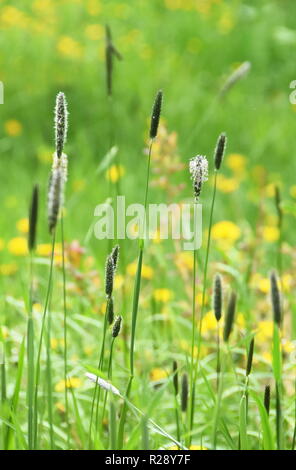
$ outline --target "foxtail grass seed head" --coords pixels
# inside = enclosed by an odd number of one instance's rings
[[[38,185],[35,185],[33,189],[29,213],[29,222],[28,243],[28,248],[30,252],[34,250],[36,246],[36,234],[37,228],[38,212],[38,208],[39,190]]]
[[[264,400],[264,405],[267,413],[269,416],[270,406],[270,387],[268,384],[266,387],[265,385]]]
[[[204,181],[205,183],[208,179],[208,162],[206,156],[198,155],[190,159],[189,164],[189,170],[191,177],[193,183],[194,195],[196,202],[198,202],[201,192]]]
[[[214,312],[217,322],[219,322],[222,316],[222,280],[220,275],[216,274],[214,281],[214,289],[213,308]]]
[[[162,104],[163,94],[161,90],[159,90],[156,96],[153,107],[152,112],[151,118],[150,133],[150,138],[153,139],[157,136],[158,128],[160,117]]]
[[[114,269],[114,273],[116,271],[119,259],[119,245],[116,245],[113,249],[111,255],[111,256],[113,260]]]
[[[232,330],[233,325],[235,316],[236,302],[237,298],[235,292],[232,292],[228,303],[225,321],[224,332],[223,337],[225,342],[227,343]]]
[[[187,373],[185,373],[182,375],[181,388],[181,408],[182,412],[186,412],[188,404],[188,377]]]
[[[55,137],[56,153],[58,158],[60,158],[62,154],[65,143],[66,143],[68,126],[68,114],[66,98],[64,93],[59,92],[56,98],[55,115]]]
[[[53,171],[58,168],[60,168],[62,175],[63,183],[67,183],[66,182],[68,178],[68,156],[64,153],[62,153],[60,157],[58,157],[56,151],[53,155],[53,159],[52,170]]]
[[[254,347],[254,338],[252,338],[252,339],[249,346],[247,362],[246,372],[246,376],[249,376],[251,372],[253,359]]]
[[[278,285],[277,274],[273,271],[270,276],[271,290],[271,301],[272,305],[274,322],[280,327],[282,315],[281,308],[281,297]]]
[[[178,372],[178,367],[177,362],[175,359],[173,362],[173,382],[175,394],[177,397],[179,389]]]
[[[52,233],[55,228],[57,224],[58,217],[60,208],[63,202],[63,180],[61,170],[59,167],[51,172],[49,184],[48,197],[48,222],[49,232]]]
[[[237,82],[244,77],[245,77],[251,68],[251,63],[247,61],[245,62],[244,62],[240,65],[229,75],[221,89],[220,94],[223,95],[229,91],[236,83]]]
[[[110,299],[112,295],[113,290],[114,272],[114,265],[112,255],[109,255],[107,258],[105,270],[105,292],[108,298]]]
[[[215,151],[214,158],[215,169],[218,170],[219,170],[222,162],[226,147],[227,141],[227,139],[225,133],[221,133],[219,137],[217,142]]]
[[[110,324],[111,326],[114,320],[114,304],[113,299],[114,298],[110,297],[107,302],[107,311],[106,313],[109,326]]]
[[[122,321],[122,316],[117,316],[115,319],[112,330],[112,337],[115,338],[119,335],[121,329]]]

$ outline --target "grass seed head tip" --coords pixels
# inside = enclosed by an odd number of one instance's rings
[[[56,153],[58,158],[60,158],[62,154],[65,143],[66,143],[68,127],[68,116],[67,103],[66,98],[64,93],[59,92],[56,98],[55,115],[55,137]]]
[[[214,291],[213,308],[215,316],[215,317],[218,323],[221,318],[222,314],[222,280],[220,275],[216,274],[214,281]]]
[[[214,157],[215,169],[218,170],[219,170],[222,162],[226,147],[227,139],[226,135],[225,133],[221,133],[219,137],[216,145]]]
[[[35,185],[33,189],[29,213],[29,222],[28,243],[28,247],[29,251],[33,251],[35,249],[36,243],[37,219],[38,221],[38,208],[39,190],[38,185]]]
[[[280,291],[278,285],[278,280],[275,271],[273,271],[270,276],[271,290],[271,300],[273,312],[274,321],[280,328],[282,314],[281,309],[281,298]]]
[[[161,90],[159,90],[156,96],[153,107],[152,112],[151,118],[150,133],[150,138],[153,139],[157,136],[157,134],[159,122],[161,112],[162,104],[163,94]]]

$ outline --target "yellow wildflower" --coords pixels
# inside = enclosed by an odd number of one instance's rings
[[[68,388],[78,388],[82,386],[82,382],[80,378],[76,377],[70,377],[72,378],[68,378],[67,381],[63,380],[59,381],[55,386],[55,391],[57,392],[61,392],[65,390],[65,386]]]
[[[243,173],[244,173],[246,165],[246,159],[243,155],[234,153],[228,155],[226,161],[226,165],[235,173],[239,175]]]
[[[0,251],[2,251],[4,247],[5,243],[4,245],[4,240],[2,239],[0,239]]]
[[[170,301],[171,300],[173,296],[173,292],[169,289],[165,288],[154,289],[153,295],[156,301],[165,303]]]
[[[25,234],[28,233],[29,227],[29,222],[28,218],[23,218],[19,220],[16,225],[17,228],[20,232]]]
[[[76,59],[81,57],[83,52],[82,47],[76,40],[69,36],[62,36],[59,40],[57,44],[57,49],[60,54],[67,57]]]
[[[256,342],[259,344],[263,344],[272,338],[273,334],[273,328],[274,326],[273,321],[269,320],[262,320],[264,321],[259,321],[258,326],[258,331],[256,335]]]
[[[207,450],[209,449],[203,446],[197,445],[192,445],[188,448],[191,450]]]
[[[52,248],[52,245],[50,244],[38,244],[36,250],[37,255],[42,256],[50,256]]]
[[[266,363],[267,362],[270,366],[272,363],[272,354],[268,351],[264,351],[262,354],[262,356]]]
[[[154,273],[153,269],[149,266],[145,265],[142,265],[142,278],[149,280],[152,279]],[[127,273],[131,276],[135,276],[137,271],[137,264],[135,261],[127,266]]]
[[[9,331],[7,327],[3,325],[3,326],[0,327],[0,338],[5,339],[7,339],[9,336]]]
[[[22,132],[22,130],[23,128],[21,123],[15,119],[9,119],[11,120],[7,120],[4,125],[5,130],[8,135],[14,137],[19,136]]]
[[[201,306],[202,305],[203,295],[201,292],[196,295],[196,301],[197,305]],[[205,294],[205,298],[204,300],[205,306],[208,302],[208,296],[209,295]]]
[[[99,0],[88,0],[87,3],[87,10],[90,15],[95,16],[99,15],[100,12],[101,14],[102,7]]]
[[[56,409],[61,413],[64,413],[65,412],[65,408],[64,404],[60,402],[56,402],[55,405]]]
[[[16,263],[10,263],[8,264],[4,264],[0,265],[0,275],[7,276],[13,275],[18,269],[18,267]]]
[[[8,251],[12,254],[19,256],[25,255],[28,253],[27,240],[26,238],[20,237],[14,237],[16,238],[12,238],[8,243]]]
[[[183,252],[176,253],[175,258],[176,265],[181,269],[184,269],[193,270],[193,258],[192,253],[186,252],[185,251]]]
[[[106,179],[112,182],[112,183],[116,183],[118,180],[122,178],[125,172],[125,168],[121,165],[113,165],[107,170],[106,175]]]
[[[280,235],[279,230],[277,227],[273,226],[265,226],[264,228],[263,226],[262,235],[264,240],[268,242],[273,242],[278,240]]]
[[[230,221],[222,221],[213,225],[212,230],[212,238],[215,240],[223,240],[231,242],[234,242],[239,239],[241,235],[241,231],[239,227],[237,225]]]
[[[50,342],[51,346],[52,349],[55,350],[58,348],[58,340],[55,338],[51,338]]]
[[[161,368],[155,368],[150,371],[150,380],[153,381],[157,381],[161,380],[165,378],[167,378],[168,374],[167,374],[166,370],[165,370]]]
[[[221,174],[217,180],[217,189],[225,193],[229,193],[233,192],[237,190],[239,186],[239,182],[237,178],[227,178],[225,177]]]
[[[119,289],[123,286],[124,282],[124,278],[121,274],[117,274],[114,281],[114,285],[115,289]]]
[[[91,25],[87,25],[85,29],[85,34],[87,38],[94,41],[99,40],[101,40],[104,36],[104,29],[102,25],[98,24],[89,24]]]
[[[205,314],[202,321],[202,333],[206,333],[210,331],[217,330],[217,323],[216,319],[212,310],[211,310]]]

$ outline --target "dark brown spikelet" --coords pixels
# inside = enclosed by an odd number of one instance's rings
[[[225,133],[221,133],[219,137],[217,142],[215,151],[214,158],[215,169],[218,170],[219,170],[222,162],[225,151],[227,140]]]
[[[55,228],[57,224],[58,217],[61,204],[62,192],[62,186],[63,184],[62,173],[59,167],[58,169],[53,170],[50,177],[48,195],[48,222],[49,232],[52,233]]]
[[[173,380],[174,390],[176,397],[178,394],[179,389],[178,378],[178,367],[177,362],[175,359],[173,362]]]
[[[111,326],[114,320],[114,304],[113,299],[111,296],[108,300],[107,305],[107,313],[106,311],[108,323]]]
[[[181,388],[181,408],[182,412],[186,412],[188,403],[188,377],[187,373],[185,373],[182,375]]]
[[[254,338],[252,338],[252,339],[249,346],[247,362],[246,372],[246,376],[249,376],[251,372],[253,359],[254,347]]]
[[[112,255],[109,255],[107,258],[105,270],[105,292],[108,298],[110,299],[112,295],[113,290],[114,272],[114,265]]]
[[[61,157],[66,140],[67,136],[68,124],[68,114],[66,98],[64,93],[59,92],[56,98],[55,117],[55,135],[56,153],[58,158]]]
[[[157,136],[157,134],[159,122],[161,111],[163,94],[161,90],[159,90],[156,96],[153,107],[152,112],[151,118],[150,133],[150,138],[153,139]]]
[[[269,415],[270,407],[270,387],[268,384],[266,387],[265,385],[264,400],[264,406],[268,415]]]
[[[113,249],[111,254],[112,260],[113,258],[114,272],[115,272],[117,268],[119,257],[119,245],[116,245]]]
[[[216,274],[214,281],[214,290],[213,307],[214,313],[217,321],[218,323],[221,318],[222,314],[222,280],[220,275]]]
[[[28,248],[30,252],[34,250],[36,245],[37,219],[38,221],[38,210],[39,190],[38,185],[35,185],[33,189],[29,213],[29,223],[28,244]]]
[[[112,330],[112,337],[115,338],[119,335],[121,329],[122,321],[122,316],[117,316],[114,322],[114,324]]]
[[[282,314],[281,313],[281,299],[277,278],[275,271],[274,270],[271,274],[270,278],[271,286],[271,300],[273,311],[274,322],[280,327]]]
[[[237,298],[235,292],[232,292],[228,303],[226,315],[224,331],[223,337],[225,342],[228,342],[232,329],[234,321],[236,305],[236,300]]]

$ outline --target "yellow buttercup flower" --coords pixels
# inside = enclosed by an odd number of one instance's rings
[[[221,173],[217,179],[217,189],[225,193],[229,193],[233,192],[237,190],[239,186],[239,182],[237,178],[228,178],[224,177]]]
[[[274,226],[265,226],[264,228],[263,226],[262,235],[263,239],[268,242],[273,242],[278,240],[279,239],[280,233],[278,228]]]
[[[115,277],[114,284],[115,289],[119,289],[123,286],[124,282],[124,277],[120,274],[117,273]]]
[[[212,230],[212,238],[215,240],[220,240],[233,242],[237,241],[240,237],[241,235],[241,231],[239,227],[237,225],[230,221],[222,221],[213,225]]]
[[[59,40],[57,44],[57,49],[60,54],[67,57],[76,59],[81,57],[83,52],[82,46],[74,39],[72,37],[68,36],[62,36]]]
[[[28,218],[22,218],[17,222],[16,226],[19,231],[24,234],[28,233],[29,227],[29,222]]]
[[[57,392],[61,392],[65,390],[65,386],[68,388],[78,388],[82,386],[82,382],[80,378],[76,377],[70,377],[72,378],[68,378],[67,381],[63,380],[59,381],[55,386],[55,391]]]
[[[42,256],[49,256],[51,255],[52,245],[50,244],[38,244],[36,250],[37,255]]]
[[[184,269],[193,270],[193,258],[192,253],[186,252],[185,251],[183,252],[176,253],[175,258],[176,265],[181,269]]]
[[[258,321],[258,331],[256,335],[256,342],[259,344],[263,344],[272,338],[274,325],[273,321],[268,320]]]
[[[157,381],[161,380],[165,378],[167,378],[168,374],[167,374],[166,370],[165,370],[161,368],[155,368],[150,371],[150,380],[153,381]]]
[[[28,252],[27,239],[22,237],[16,237],[11,239],[8,243],[7,247],[9,252],[14,255],[21,256],[26,255]]]
[[[59,344],[57,339],[55,338],[51,338],[50,341],[51,347],[54,351],[55,350],[58,348],[58,344]]]
[[[0,275],[7,276],[8,276],[12,275],[16,273],[18,269],[18,267],[16,263],[10,263],[8,264],[4,264],[0,265]]]
[[[226,165],[235,173],[239,175],[243,173],[245,171],[246,165],[246,157],[240,154],[232,153],[234,154],[229,154],[226,159]]]
[[[173,292],[169,289],[165,288],[154,289],[153,295],[156,301],[165,303],[170,301],[171,300],[173,296]]]
[[[149,266],[146,265],[142,265],[142,278],[149,280],[152,279],[154,273],[153,269]],[[127,273],[131,276],[135,276],[137,271],[137,264],[135,261],[127,266]]]
[[[125,173],[125,168],[121,165],[113,165],[107,170],[106,175],[106,179],[112,182],[113,183],[115,183],[121,179]]]
[[[3,239],[0,239],[0,251],[2,251],[4,247],[5,244]]]
[[[14,137],[19,136],[22,132],[22,130],[23,128],[21,123],[15,119],[11,119],[7,121],[6,121],[4,125],[5,130],[8,135],[12,137]]]
[[[191,450],[207,450],[209,449],[205,447],[200,445],[192,445],[188,448]]]
[[[213,311],[211,310],[204,315],[202,322],[202,333],[206,333],[210,331],[214,331],[217,330],[217,322]],[[198,323],[199,325],[199,320]]]

